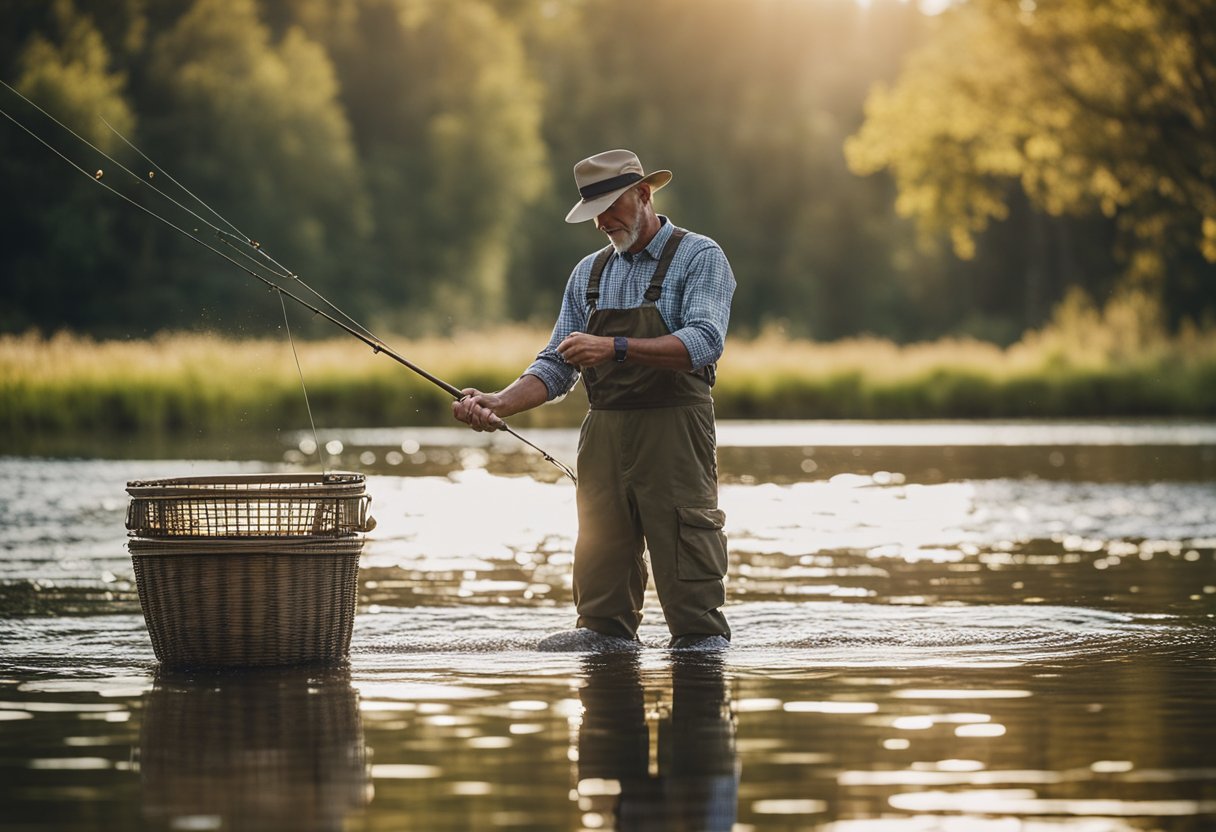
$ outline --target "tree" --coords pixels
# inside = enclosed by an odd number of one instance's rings
[[[1209,0],[1084,0],[1014,4],[1000,0],[970,0],[941,15],[937,35],[911,58],[895,86],[876,88],[866,104],[866,123],[845,147],[852,170],[864,174],[889,169],[897,184],[899,213],[916,218],[926,234],[948,233],[959,256],[973,257],[977,234],[1006,217],[1019,190],[1050,216],[1103,214],[1117,225],[1128,279],[1152,282],[1163,295],[1197,265],[1211,277],[1216,259],[1216,62],[1216,5]],[[1216,300],[1209,280],[1208,303]]]
[[[412,331],[464,321],[471,323],[502,320],[508,312],[508,273],[530,210],[547,185],[546,148],[541,133],[540,83],[529,71],[519,29],[489,2],[474,0],[455,3],[432,0],[351,0],[335,4],[303,4],[294,9],[302,24],[327,45],[341,78],[343,103],[353,126],[378,222],[373,247],[381,265],[377,283],[382,318]]]
[[[4,180],[19,199],[6,200],[2,212],[7,265],[5,281],[0,282],[0,325],[6,328],[87,326],[113,296],[115,287],[97,279],[98,273],[108,273],[122,257],[121,212],[111,196],[70,169],[45,165],[46,151],[26,135],[9,134],[2,158]],[[90,17],[79,13],[69,0],[57,0],[51,5],[47,29],[28,38],[18,57],[14,87],[76,133],[107,152],[115,150],[120,141],[101,121],[99,114],[120,130],[131,132],[136,119],[125,97],[125,76],[112,70],[109,50]],[[90,171],[108,167],[103,158],[25,106],[20,111],[65,155]]]
[[[149,145],[163,150],[164,164],[196,193],[317,288],[356,287],[368,276],[359,269],[359,256],[373,225],[349,124],[337,100],[337,80],[325,51],[297,28],[290,28],[279,43],[273,44],[252,0],[197,0],[172,28],[157,35],[152,44],[149,99],[163,108],[158,118],[149,118]],[[233,270],[193,248],[179,253],[173,273],[197,303],[221,311],[214,324],[229,328],[244,321],[237,280],[217,273]]]

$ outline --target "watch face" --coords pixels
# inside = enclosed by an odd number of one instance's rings
[[[627,339],[619,336],[614,338],[615,361],[619,363],[625,361],[627,349]]]

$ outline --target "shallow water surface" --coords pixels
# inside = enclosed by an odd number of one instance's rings
[[[729,615],[736,638],[720,657],[668,651],[661,611],[650,596],[638,654],[593,655],[537,653],[537,639],[571,624],[570,565],[575,530],[572,487],[508,439],[443,430],[345,431],[326,436],[328,467],[365,470],[378,524],[365,547],[350,663],[346,666],[217,673],[161,668],[152,654],[125,550],[126,480],[317,466],[305,436],[252,461],[0,458],[0,829],[569,830],[830,830],[834,832],[1107,832],[1216,829],[1216,427],[1204,424],[851,425],[722,424],[720,461],[731,548]],[[573,459],[573,432],[540,430],[528,436],[563,459]]]

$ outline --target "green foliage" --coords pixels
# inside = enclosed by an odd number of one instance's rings
[[[941,16],[939,32],[911,58],[895,87],[880,86],[869,96],[866,125],[846,146],[851,167],[860,174],[890,169],[899,187],[897,208],[931,234],[947,231],[959,256],[974,256],[979,232],[1008,216],[1015,185],[1050,216],[1100,213],[1118,222],[1131,276],[1160,282],[1174,278],[1178,259],[1198,254],[1216,264],[1216,146],[1211,129],[1216,120],[1216,63],[1216,16],[1210,0],[1082,0],[1066,3],[1013,4],[999,0],[972,0]]]
[[[539,84],[528,75],[518,33],[486,3],[434,3],[417,1],[402,3],[398,18],[407,66],[398,93],[414,144],[406,170],[411,176],[380,198],[381,216],[398,215],[394,227],[410,226],[405,238],[427,253],[421,263],[430,285],[420,299],[427,310],[444,310],[455,319],[477,323],[504,319],[512,239],[519,234],[529,209],[546,185],[545,149],[540,137]],[[400,161],[401,147],[389,157]],[[435,246],[434,240],[447,240],[447,245]],[[406,262],[416,258],[403,251]],[[433,83],[421,83],[430,75]]]
[[[277,256],[285,262],[309,264],[305,277],[322,289],[339,286],[338,267],[359,250],[370,234],[371,215],[349,125],[337,99],[337,78],[324,50],[297,28],[290,29],[278,44],[272,44],[252,0],[197,0],[172,28],[155,38],[151,49],[149,85],[168,110],[153,132],[152,143],[192,172],[191,186],[243,229],[255,220],[262,238],[276,240]],[[197,287],[196,302],[220,309],[232,307],[233,283],[216,277],[213,262],[200,263],[197,251],[179,259],[175,271]]]
[[[134,115],[122,94],[125,80],[121,74],[111,71],[109,52],[100,34],[89,18],[76,16],[69,0],[56,0],[53,6],[62,40],[58,45],[37,32],[31,37],[19,57],[20,73],[15,86],[23,94],[39,103],[71,128],[105,151],[114,151],[122,141],[104,125],[99,116],[110,122],[119,132],[130,133],[134,125]]]
[[[0,328],[19,328],[49,319],[61,321],[61,326],[88,327],[104,320],[105,312],[97,307],[98,296],[88,291],[74,297],[60,282],[47,279],[44,268],[49,251],[65,272],[90,278],[116,256],[115,232],[124,210],[95,186],[56,167],[59,176],[46,177],[41,174],[55,158],[41,147],[15,135],[0,145],[0,174],[11,197],[0,203],[0,228],[4,228],[0,289]],[[30,36],[17,53],[12,81],[16,89],[40,102],[42,107],[66,126],[104,149],[113,149],[119,141],[97,116],[101,115],[120,130],[131,130],[136,119],[123,94],[125,78],[111,68],[108,48],[89,18],[77,15],[69,2],[61,0],[48,5],[45,31]],[[80,145],[39,113],[32,112],[43,132],[53,134],[52,146],[58,153]],[[107,166],[98,155],[76,156],[77,163],[91,172]]]
[[[142,177],[147,165],[100,122],[99,114],[270,252],[371,327],[420,334],[517,320],[550,324],[572,265],[603,241],[594,228],[560,222],[575,197],[570,171],[577,159],[614,145],[634,148],[650,168],[670,167],[677,177],[657,198],[660,211],[721,241],[740,281],[731,317],[734,336],[776,327],[789,335],[829,340],[875,333],[906,342],[953,333],[1007,344],[1043,322],[1072,285],[1105,299],[1121,271],[1151,278],[1171,328],[1216,306],[1212,87],[1213,27],[1210,0],[1041,3],[1032,12],[1002,0],[972,0],[934,18],[899,0],[807,2],[748,0],[622,0],[608,8],[578,0],[13,0],[0,6],[0,74]],[[260,334],[282,323],[278,304],[241,274],[90,183],[6,121],[0,126],[0,174],[18,196],[0,205],[0,331],[74,329],[99,335],[139,336],[183,327]],[[190,228],[202,225],[68,137],[56,146],[106,182]],[[47,135],[56,131],[7,94],[0,104]],[[298,320],[299,333],[314,336],[325,328]]]

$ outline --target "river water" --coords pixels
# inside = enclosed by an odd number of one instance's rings
[[[875,424],[722,423],[721,498],[730,533],[729,617],[736,634],[732,648],[719,657],[667,652],[661,611],[649,598],[639,655],[547,654],[533,649],[539,637],[571,625],[570,566],[575,529],[573,487],[512,438],[444,429],[356,430],[322,433],[326,468],[366,472],[377,526],[365,546],[349,666],[217,673],[161,669],[152,653],[125,548],[126,481],[160,477],[318,469],[311,435],[166,450],[108,447],[83,458],[0,457],[0,830],[600,830],[820,830],[824,832],[1104,832],[1216,830],[1216,425],[1204,423]],[[562,459],[574,460],[574,431],[538,430],[524,434]]]

